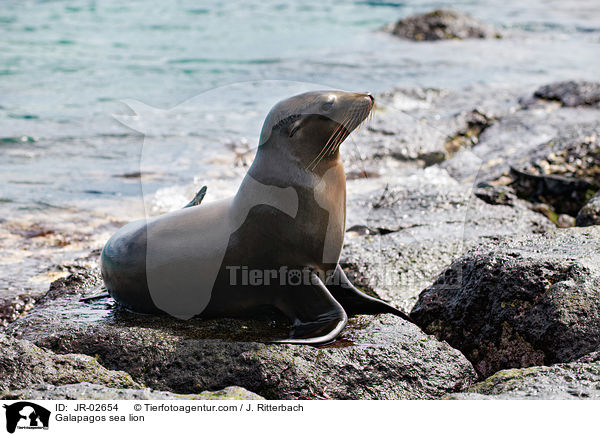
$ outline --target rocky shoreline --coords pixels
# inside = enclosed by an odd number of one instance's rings
[[[0,330],[0,398],[116,398],[373,399],[600,398],[599,380],[600,366],[600,213],[597,190],[600,185],[600,109],[597,84],[581,82],[552,83],[538,89],[472,88],[454,92],[428,89],[396,90],[378,97],[374,121],[348,142],[344,156],[348,177],[348,221],[342,264],[360,287],[411,312],[417,326],[390,315],[354,316],[340,339],[330,346],[266,345],[258,340],[279,337],[287,331],[285,320],[195,320],[186,323],[162,317],[135,316],[119,309],[110,298],[81,302],[81,297],[94,293],[100,283],[96,251],[83,262],[69,265],[70,275],[53,283],[45,295],[1,308],[6,326]]]

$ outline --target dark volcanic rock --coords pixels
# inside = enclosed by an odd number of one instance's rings
[[[583,227],[583,226],[600,225],[600,192],[597,192],[595,196],[590,199],[589,201],[579,212],[576,219],[576,225]]]
[[[287,336],[287,327],[266,322],[242,320],[191,320],[187,322],[164,317],[140,316],[118,310],[109,299],[82,303],[71,289],[62,296],[42,303],[7,328],[11,334],[31,340],[58,353],[80,353],[97,356],[98,361],[109,368],[127,371],[135,379],[152,388],[180,393],[199,393],[206,390],[217,390],[235,384],[270,399],[283,399],[327,397],[345,399],[434,398],[464,389],[474,381],[475,372],[464,356],[444,343],[422,333],[416,326],[391,315],[353,317],[340,339],[331,345],[319,348],[307,346],[266,344],[258,342]]]
[[[229,387],[219,391],[196,394],[184,395],[152,390],[148,388],[130,389],[121,389],[85,382],[60,386],[48,385],[41,385],[15,391],[0,393],[0,399],[7,400],[78,400],[82,399],[91,400],[207,400],[260,400],[264,398],[242,388],[236,387]]]
[[[600,102],[600,83],[583,81],[562,81],[543,86],[534,92],[534,97],[549,100],[555,100],[561,102],[562,105],[569,107],[588,105],[598,105]]]
[[[537,175],[511,168],[510,174],[513,180],[511,186],[520,198],[525,198],[534,203],[541,203],[549,205],[556,214],[567,214],[575,217],[589,198],[591,192],[595,192],[598,188],[595,184],[584,179],[570,177],[559,175]]]
[[[46,301],[55,299],[55,298],[67,295],[80,295],[91,289],[99,289],[103,283],[100,275],[100,271],[98,267],[89,268],[85,267],[79,267],[75,266],[68,269],[72,272],[68,276],[54,281],[51,284],[48,291],[42,297],[38,299],[38,303],[42,303]]]
[[[501,369],[569,362],[595,350],[600,344],[600,228],[589,227],[558,230],[549,234],[507,238],[469,252],[450,266],[431,287],[423,291],[411,313],[414,320],[426,331],[446,341],[463,352],[482,376],[488,376]]]
[[[99,364],[93,357],[74,354],[59,355],[43,350],[29,341],[16,339],[12,337],[0,334],[0,390],[5,391],[26,388],[43,383],[58,385],[82,382],[98,383],[109,387],[122,388],[140,388],[139,384],[135,383],[128,374],[118,371],[110,371]]]
[[[451,10],[438,10],[424,14],[417,15],[406,18],[399,21],[390,29],[393,34],[397,36],[418,41],[428,41],[450,39],[483,38],[499,38],[501,35],[490,26],[484,24],[480,21],[466,14]]]
[[[478,186],[474,193],[477,197],[489,204],[496,205],[503,205],[514,206],[518,201],[516,194],[513,189],[503,186],[496,186],[484,183]]]
[[[585,399],[600,399],[600,352],[594,352],[574,362],[549,366],[539,366],[527,368],[502,370],[483,381],[469,388],[466,392],[448,395],[446,399],[542,399],[546,400]]]

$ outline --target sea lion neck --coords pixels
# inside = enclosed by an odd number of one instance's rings
[[[313,186],[315,175],[306,169],[302,157],[295,155],[289,150],[290,144],[286,142],[281,137],[276,140],[272,138],[267,142],[261,145],[247,174],[262,183],[281,187],[294,186],[298,187],[305,186]]]

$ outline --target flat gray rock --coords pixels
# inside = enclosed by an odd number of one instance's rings
[[[445,399],[498,399],[502,400],[527,399],[559,400],[580,399],[600,399],[600,351],[585,356],[575,362],[550,366],[539,366],[527,368],[502,370],[470,388],[466,392],[448,395]]]
[[[578,177],[593,176],[593,165],[598,148],[598,139],[600,135],[600,112],[597,108],[585,107],[577,108],[561,107],[553,103],[547,103],[525,109],[520,109],[503,116],[482,132],[476,145],[467,150],[461,150],[441,165],[452,175],[459,179],[478,170],[477,181],[489,181],[509,173],[511,167],[526,170],[535,170],[540,174],[560,174]],[[479,159],[474,161],[473,154]]]
[[[139,384],[133,381],[131,377],[125,372],[108,370],[96,361],[93,357],[76,354],[57,354],[43,349],[26,340],[20,340],[4,334],[0,333],[0,392],[21,389],[40,384],[50,384],[57,385],[84,382],[95,383],[114,388],[140,388]]]
[[[108,299],[83,303],[74,291],[85,293],[82,286],[90,277],[72,277],[53,288],[66,290],[62,295],[56,293],[8,327],[10,334],[31,340],[58,353],[80,353],[94,356],[108,368],[125,371],[136,380],[153,389],[189,394],[211,391],[234,385],[243,387],[268,399],[290,399],[313,398],[359,399],[436,398],[448,393],[460,391],[474,382],[476,373],[463,355],[432,336],[425,335],[418,327],[392,315],[360,316],[351,319],[341,338],[331,345],[318,348],[308,346],[266,344],[258,341],[286,337],[289,326],[282,324],[257,321],[231,320],[192,320],[186,322],[164,317],[141,316],[121,311]]]
[[[600,226],[557,230],[543,235],[528,235],[504,238],[470,251],[456,261],[438,278],[434,284],[423,292],[411,313],[412,318],[427,332],[435,335],[463,352],[475,366],[479,374],[487,377],[502,369],[546,365],[572,361],[600,347]]]

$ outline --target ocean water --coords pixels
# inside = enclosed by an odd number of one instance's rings
[[[583,0],[550,1],[361,1],[309,0],[294,2],[280,0],[246,1],[145,1],[87,0],[56,1],[4,0],[0,6],[0,224],[0,288],[14,292],[32,287],[30,268],[35,270],[42,287],[59,262],[100,244],[106,233],[121,221],[143,214],[142,194],[155,195],[157,212],[182,205],[195,187],[207,182],[218,193],[230,192],[245,170],[235,163],[239,152],[254,147],[265,113],[278,99],[304,89],[327,88],[379,92],[396,87],[432,87],[456,89],[474,85],[505,86],[542,84],[559,79],[597,79],[600,66],[600,3]],[[415,43],[395,38],[380,29],[407,15],[450,6],[498,27],[506,35],[504,39]],[[136,131],[131,104],[149,116],[145,134]],[[34,232],[49,231],[45,240]]]

